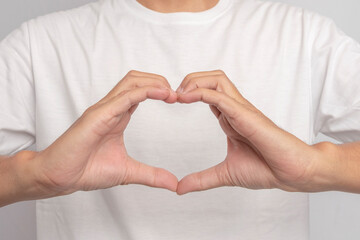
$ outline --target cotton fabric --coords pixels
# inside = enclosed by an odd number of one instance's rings
[[[313,12],[281,3],[252,0],[221,0],[211,9],[201,12],[160,13],[149,9],[134,0],[102,0],[73,9],[56,12],[28,20],[8,35],[0,44],[0,155],[11,155],[35,143],[36,150],[43,150],[59,137],[86,109],[104,96],[132,69],[165,76],[174,90],[188,73],[222,69],[245,97],[280,127],[309,144],[313,144],[315,136],[320,132],[344,142],[360,140],[360,45],[337,28],[332,20]],[[78,192],[70,195],[37,201],[37,235],[39,240],[152,239],[194,239],[198,240],[231,239],[306,240],[309,234],[308,195],[303,193],[289,193],[279,190],[249,190],[236,187],[227,187],[180,196],[166,190],[136,185],[130,185],[89,192]],[[125,133],[125,142],[129,155],[142,162],[167,169],[180,178],[187,174],[210,167],[222,161],[226,155],[226,137],[207,105],[202,103],[170,105],[159,101],[147,100],[141,104],[134,114]]]

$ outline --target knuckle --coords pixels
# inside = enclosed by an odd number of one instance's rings
[[[199,77],[193,76],[195,77],[192,77],[188,80],[187,85],[191,86],[195,86],[196,88],[200,88],[200,85],[203,85],[201,84],[202,82],[201,77],[197,76]]]
[[[224,70],[219,69],[215,70],[216,73],[221,74],[225,74],[225,72],[223,71]]]
[[[192,77],[190,78],[188,78],[187,81],[186,85],[190,85],[194,84],[194,83],[196,80],[196,78]]]
[[[126,164],[126,166],[123,171],[124,171],[122,175],[122,177],[120,181],[120,184],[123,185],[127,185],[131,183],[132,183],[133,173],[134,169],[131,169],[129,165],[130,164]],[[136,166],[132,167],[136,169],[139,167],[139,163],[135,162],[134,165]]]
[[[225,74],[223,74],[219,76],[220,80],[225,81],[232,85],[232,81],[229,79],[228,78]]]
[[[151,85],[159,87],[162,86],[168,86],[169,84],[166,78],[162,77],[158,78],[152,79],[154,80],[150,82]]]
[[[203,175],[200,174],[198,175],[195,176],[195,175],[192,176],[195,181],[196,183],[197,181],[197,184],[200,190],[201,189],[206,189],[206,188],[205,184],[204,186]]]
[[[159,78],[161,80],[167,82],[167,80],[164,76],[157,74],[154,75]]]
[[[128,73],[128,75],[134,75],[135,74],[139,72],[135,70],[130,70]]]
[[[91,106],[86,109],[83,114],[85,116],[93,115],[93,114],[98,107],[96,106],[99,104],[95,104]]]
[[[193,74],[194,73],[190,73],[186,75],[184,79],[184,80],[188,80],[191,79],[191,78]]]
[[[156,168],[153,170],[153,173],[152,186],[157,186],[159,177],[160,177],[160,169]]]
[[[219,184],[224,185],[231,185],[230,180],[228,174],[227,174],[221,169],[216,169],[215,173],[215,177],[217,180]]]
[[[121,85],[128,84],[131,80],[133,77],[134,76],[128,75],[127,75],[121,80],[119,85]]]

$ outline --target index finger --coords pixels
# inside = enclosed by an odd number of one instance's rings
[[[218,110],[219,110],[226,115],[231,118],[236,118],[238,114],[237,110],[240,106],[240,104],[235,100],[224,93],[209,89],[202,88],[198,88],[184,94],[179,94],[178,97],[178,101],[182,103],[192,103],[201,101],[210,105],[216,106]]]
[[[170,90],[166,88],[161,88],[150,86],[146,86],[144,87],[136,88],[131,90],[125,91],[120,94],[104,104],[105,111],[110,112],[112,116],[118,116],[124,113],[129,110],[132,106],[136,105],[146,100],[146,99],[161,100],[165,101],[170,95]]]
[[[244,99],[244,102],[239,102],[224,93],[214,90],[198,88],[185,94],[180,94],[178,97],[178,101],[184,103],[203,102],[214,106],[227,118],[229,123],[235,131],[245,138],[252,142],[252,140],[260,135],[254,133],[263,132],[269,132],[270,126],[274,127],[275,125],[267,118],[256,108],[252,105],[248,101]],[[267,137],[272,136],[269,133]],[[261,128],[265,131],[260,131]]]

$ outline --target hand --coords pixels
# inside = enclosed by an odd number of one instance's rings
[[[123,133],[132,115],[139,103],[147,99],[163,100],[168,103],[176,102],[177,94],[170,90],[170,85],[164,77],[154,74],[135,71],[130,71],[106,96],[97,103],[86,110],[80,118],[62,135],[46,149],[36,154],[33,161],[41,186],[52,195],[64,195],[80,190],[84,191],[108,188],[113,186],[133,183],[169,189],[175,192],[178,181],[176,177],[166,170],[145,165],[135,160],[128,155],[124,145]]]
[[[227,155],[224,161],[217,165],[206,170],[188,175],[181,180],[178,185],[177,194],[183,194],[193,191],[197,191],[224,186],[239,186],[252,189],[261,189],[278,188],[288,191],[317,191],[323,179],[315,174],[315,170],[318,166],[321,152],[319,149],[325,145],[309,146],[291,134],[279,128],[268,118],[241,95],[222,70],[214,71],[193,73],[186,76],[178,89],[178,101],[182,103],[190,103],[201,101],[209,104],[212,111],[218,119],[221,126],[227,137]]]

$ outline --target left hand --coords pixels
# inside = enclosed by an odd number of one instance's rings
[[[212,111],[218,119],[221,126],[227,137],[228,148],[225,160],[219,164],[206,170],[186,176],[178,183],[177,194],[183,194],[194,191],[199,191],[224,186],[239,186],[252,189],[263,189],[278,188],[288,191],[304,191],[309,192],[322,190],[326,180],[321,176],[317,174],[317,170],[323,162],[319,160],[323,158],[321,149],[327,147],[326,143],[310,146],[291,134],[281,129],[241,95],[237,89],[222,70],[199,72],[187,75],[177,90],[179,103],[190,103],[201,101],[209,104]]]

